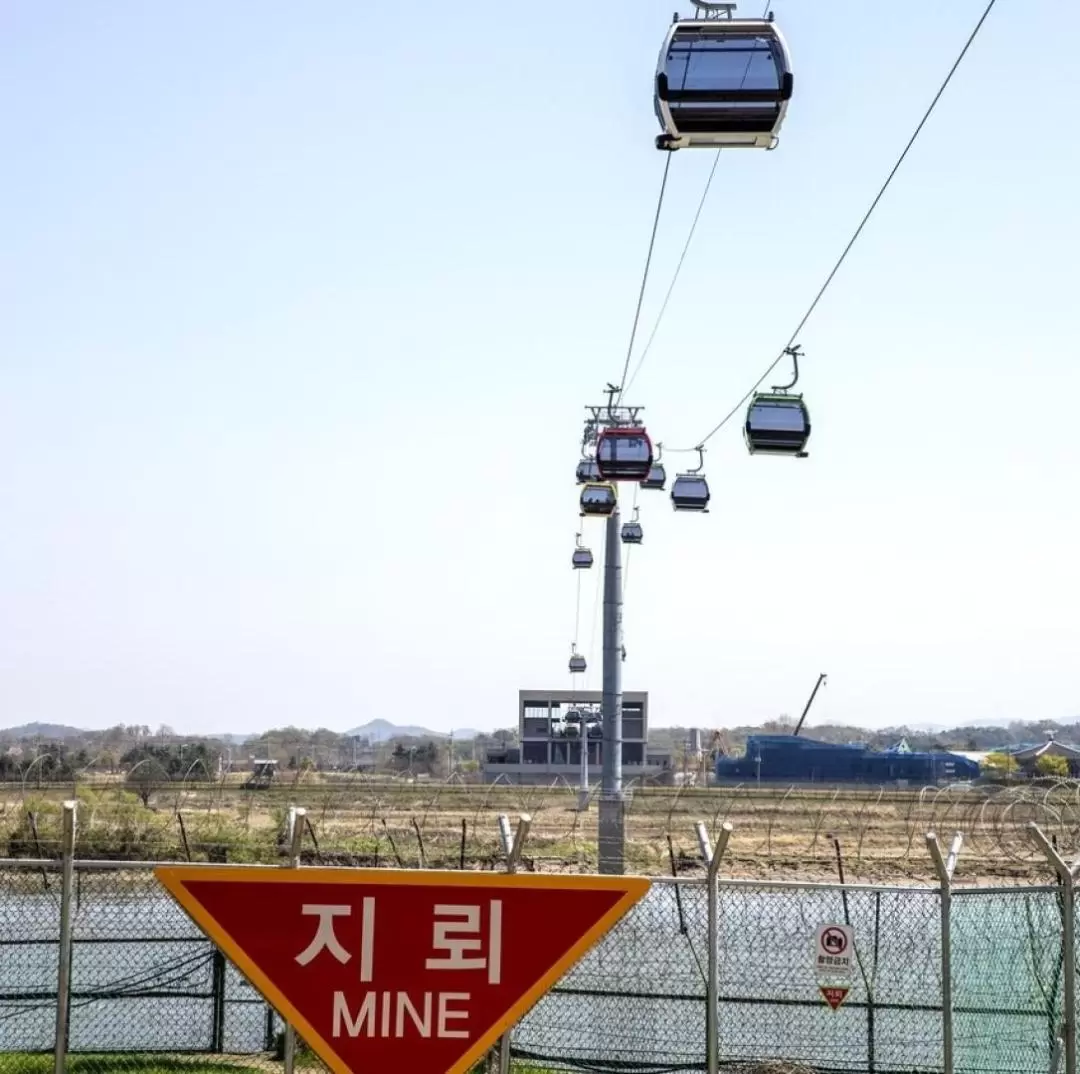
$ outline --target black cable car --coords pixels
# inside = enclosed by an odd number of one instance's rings
[[[811,430],[809,413],[800,395],[791,392],[800,377],[799,360],[802,355],[800,345],[785,347],[784,354],[793,359],[793,377],[787,384],[773,387],[770,392],[756,392],[750,402],[744,428],[744,437],[751,454],[768,454],[807,457],[805,449]]]
[[[596,461],[601,478],[605,481],[631,481],[640,482],[648,478],[653,462],[653,451],[651,442],[645,429],[639,426],[606,428],[600,433],[596,445]]]
[[[600,480],[600,473],[595,458],[583,458],[578,464],[576,472],[576,480],[578,484],[584,484],[588,482],[594,482]]]
[[[661,461],[663,450],[662,445],[659,441],[656,445],[656,450],[653,463],[647,476],[640,482],[641,488],[665,490],[666,482],[666,470]]]
[[[594,560],[591,550],[581,544],[581,534],[576,534],[576,544],[572,558],[572,565],[574,569],[587,569],[592,567]]]
[[[794,86],[790,56],[785,40],[771,20],[714,17],[718,14],[730,14],[735,5],[693,1],[706,17],[673,21],[661,50],[655,80],[654,109],[664,133],[656,138],[657,149],[704,148],[774,148]]]
[[[794,456],[802,458],[807,456],[806,447],[811,429],[809,414],[801,395],[778,392],[755,393],[750,403],[744,428],[744,437],[750,453]]]
[[[584,673],[587,667],[585,657],[576,652],[576,646],[572,646],[572,651],[569,663],[569,670],[571,674],[577,674]]]
[[[624,544],[628,544],[641,545],[643,538],[643,530],[638,518],[638,508],[635,507],[632,520],[623,523],[620,534],[621,540]]]
[[[580,512],[581,516],[608,517],[613,513],[617,504],[617,493],[614,485],[609,483],[587,483],[582,488],[580,499]]]
[[[686,473],[677,475],[671,491],[671,498],[674,509],[678,511],[692,511],[707,512],[710,498],[709,486],[705,477],[697,473]]]
[[[654,462],[647,477],[640,483],[642,488],[664,490],[666,483],[666,471],[664,465],[658,462]]]

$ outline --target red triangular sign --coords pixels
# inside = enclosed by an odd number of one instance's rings
[[[199,926],[306,1041],[335,1074],[398,1070],[414,1074],[464,1074],[650,887],[643,878],[360,869],[161,866],[155,874]]]
[[[820,990],[825,1000],[832,1010],[836,1010],[842,1005],[850,991],[849,986],[832,986],[820,985]]]

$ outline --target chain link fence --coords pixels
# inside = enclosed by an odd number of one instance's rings
[[[559,1067],[612,1071],[704,1070],[705,1015],[707,982],[707,888],[701,880],[656,881],[647,896],[526,1016],[513,1033],[513,1054],[549,1070]]]
[[[509,1051],[515,1074],[577,1070],[609,1074],[656,1074],[708,1070],[707,1011],[714,996],[717,1029],[714,1071],[781,1065],[843,1074],[1053,1074],[1058,1062],[1066,1074],[1076,1071],[1065,1028],[1071,986],[1063,957],[1066,923],[1073,913],[1070,882],[1063,876],[1059,884],[1014,888],[910,887],[720,880],[712,891],[703,878],[654,879],[650,893],[533,1008],[512,1032]],[[148,863],[76,862],[70,890],[71,958],[66,990],[61,969],[62,868],[52,860],[2,860],[0,864],[0,1074],[43,1074],[54,1069],[59,991],[69,1011],[63,1048],[67,1070],[79,1074],[222,1074],[240,1071],[287,1071],[284,1023],[158,884]],[[853,962],[843,1003],[834,1011],[823,999],[815,936],[826,925],[849,925],[854,935]],[[299,1042],[294,1070],[324,1070]],[[951,954],[951,999],[943,985],[943,960]],[[950,943],[943,949],[942,910],[948,913]],[[716,977],[710,982],[709,943],[715,943]],[[710,897],[715,898],[715,933],[710,923]]]

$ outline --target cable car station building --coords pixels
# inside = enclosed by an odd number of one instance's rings
[[[567,690],[519,690],[518,741],[516,745],[488,750],[483,767],[484,782],[493,782],[501,777],[506,781],[525,784],[548,784],[562,776],[570,784],[577,785],[580,780],[583,741],[587,749],[590,783],[600,780],[603,752],[600,691],[575,691]],[[648,694],[645,690],[623,692],[622,743],[623,776],[625,781],[648,779],[660,782],[671,781],[673,774],[670,755],[663,751],[648,751]]]

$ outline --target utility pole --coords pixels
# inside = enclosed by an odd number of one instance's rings
[[[584,706],[579,709],[580,719],[579,731],[580,747],[580,769],[578,803],[579,812],[587,811],[589,798],[588,751],[588,743],[586,710]]]
[[[602,702],[602,783],[599,801],[599,823],[598,827],[599,873],[604,874],[620,874],[624,873],[625,807],[622,785],[622,582],[620,516],[617,506],[606,521],[604,576]],[[587,736],[583,741],[583,748],[587,749]]]

